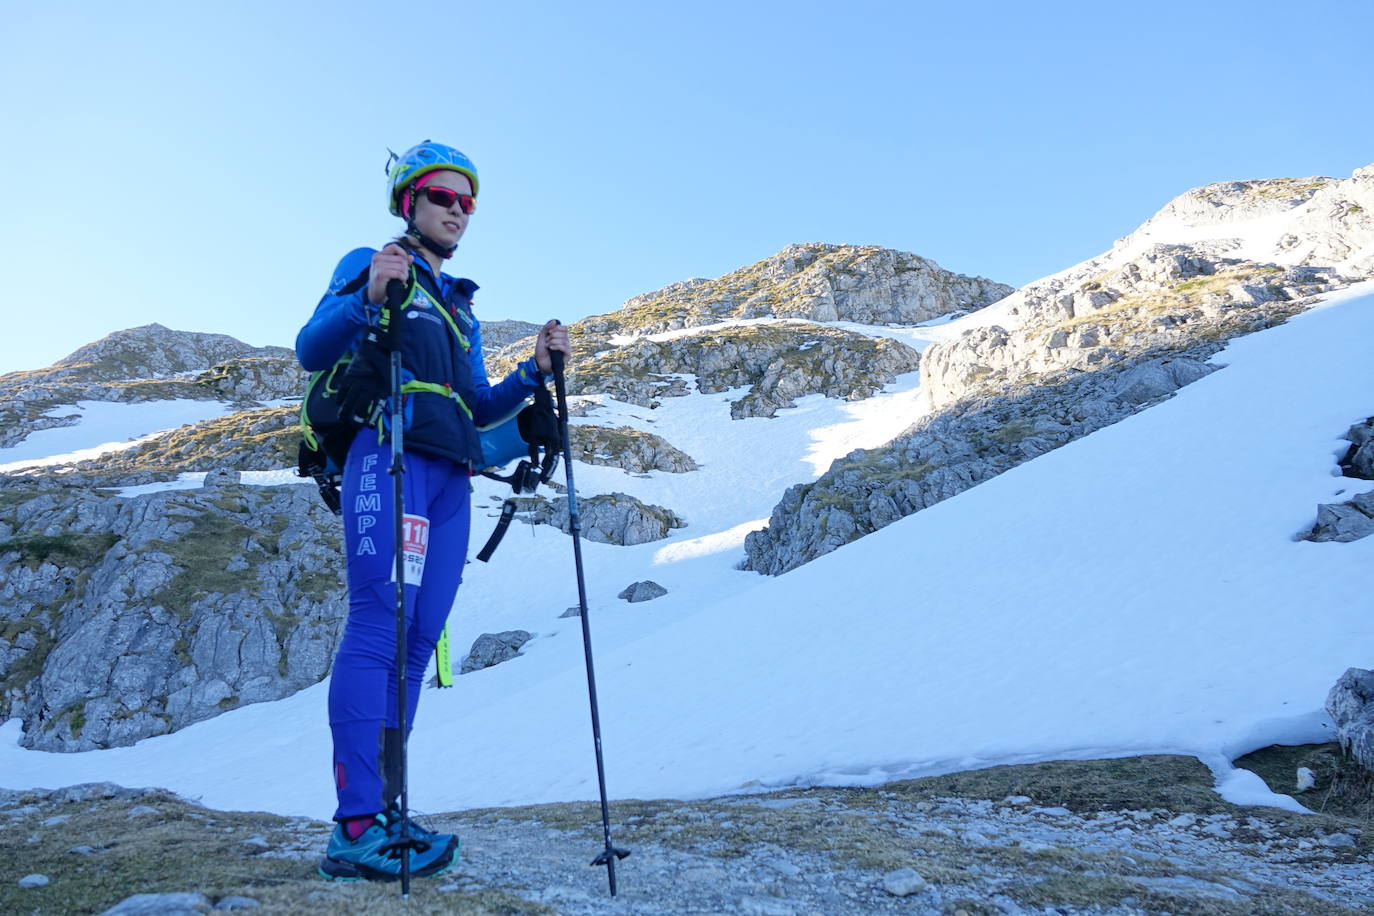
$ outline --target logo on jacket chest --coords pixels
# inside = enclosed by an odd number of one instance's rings
[[[439,325],[443,325],[443,319],[432,311],[420,311],[412,309],[407,309],[406,313],[409,319],[425,319]]]

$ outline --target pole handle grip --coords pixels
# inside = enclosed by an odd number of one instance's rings
[[[562,351],[550,350],[549,355],[553,371],[554,377],[560,377],[564,374],[565,360],[565,355]]]

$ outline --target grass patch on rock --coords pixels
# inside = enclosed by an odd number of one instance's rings
[[[109,531],[90,534],[66,533],[54,536],[42,535],[17,537],[0,543],[0,553],[17,552],[23,565],[35,569],[47,562],[60,567],[88,567],[97,564],[120,538]]]
[[[252,588],[255,578],[252,569],[254,559],[263,559],[267,555],[255,546],[258,533],[237,520],[196,507],[202,512],[193,518],[191,531],[173,541],[152,542],[149,546],[166,552],[172,559],[173,564],[182,570],[171,582],[148,599],[151,604],[160,604],[184,619],[189,619],[193,602],[212,594],[230,594]],[[227,569],[233,559],[242,555],[251,568],[237,571]]]
[[[895,783],[885,787],[889,792],[926,797],[948,795],[996,801],[1019,795],[1029,797],[1034,804],[1045,807],[1064,807],[1077,813],[1111,810],[1166,808],[1180,812],[1211,814],[1236,810],[1215,793],[1212,772],[1193,756],[1156,755],[1091,761],[1058,761],[1034,764],[1000,766]]]
[[[1350,820],[1374,828],[1374,774],[1366,770],[1341,750],[1335,742],[1317,745],[1291,746],[1270,746],[1243,756],[1234,761],[1236,766],[1256,772],[1275,793],[1290,795],[1306,807],[1319,813]],[[1312,771],[1315,781],[1313,787],[1300,792],[1297,788],[1297,770],[1304,767]]]

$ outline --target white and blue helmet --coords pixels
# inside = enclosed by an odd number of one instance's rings
[[[396,157],[388,169],[388,203],[390,214],[402,217],[401,197],[406,188],[426,174],[440,170],[452,170],[467,176],[471,183],[473,195],[477,196],[479,184],[477,170],[469,158],[460,151],[447,145],[426,140]]]

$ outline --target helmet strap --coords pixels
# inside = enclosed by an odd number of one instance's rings
[[[407,189],[405,193],[409,196],[408,204],[407,235],[415,238],[420,245],[446,260],[452,257],[456,250],[456,245],[444,247],[438,244],[420,231],[415,223],[416,205],[416,190],[412,187]]]

